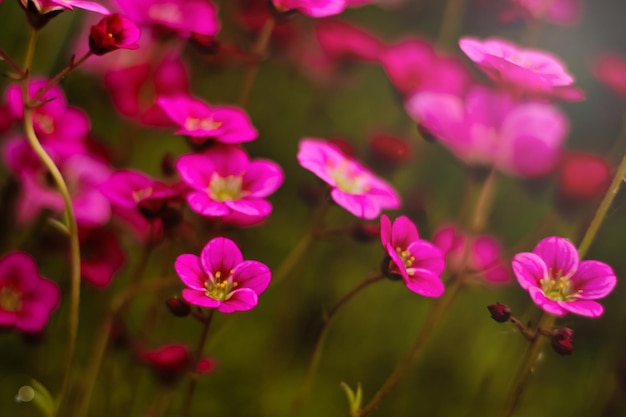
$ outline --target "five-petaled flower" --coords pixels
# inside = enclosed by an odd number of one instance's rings
[[[266,265],[258,261],[244,260],[241,251],[234,242],[227,238],[219,237],[208,242],[201,252],[200,257],[190,254],[179,255],[175,263],[175,268],[180,278],[188,288],[183,290],[182,295],[187,302],[201,307],[216,308],[223,313],[229,313],[249,310],[258,304],[258,295],[265,291],[271,280],[271,272]]]
[[[122,16],[118,13],[105,16],[95,25],[91,27],[89,39],[89,47],[91,52],[96,55],[103,55],[109,52],[120,49],[128,49],[132,50],[140,48],[137,42],[140,36],[140,30],[134,22]]]
[[[331,196],[335,202],[359,218],[372,219],[377,217],[382,209],[397,209],[400,205],[400,198],[392,186],[377,177],[366,168],[356,161],[347,157],[337,148],[328,142],[317,139],[305,139],[300,142],[298,160],[301,166],[312,172],[332,187]]]
[[[381,242],[389,257],[388,263],[383,266],[384,272],[401,277],[408,289],[420,295],[431,297],[440,297],[444,291],[444,286],[440,278],[445,266],[443,254],[438,248],[431,243],[420,238],[416,226],[405,216],[400,216],[392,224],[388,216],[384,215],[380,218],[381,230]]]
[[[561,237],[554,236],[543,239],[539,242],[532,252],[520,253],[515,256],[512,263],[514,273],[523,289],[528,290],[533,301],[547,313],[562,316],[568,313],[573,313],[589,317],[599,317],[603,312],[603,306],[594,300],[602,298],[609,294],[616,284],[617,279],[611,267],[604,263],[592,260],[580,261],[578,253],[572,243]]]
[[[11,252],[0,259],[0,326],[9,326],[26,333],[36,333],[41,331],[47,323],[51,312],[56,308],[60,300],[60,290],[54,282],[40,276],[35,262],[31,256],[22,252]]]

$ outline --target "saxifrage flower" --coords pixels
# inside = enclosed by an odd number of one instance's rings
[[[200,257],[190,254],[179,255],[175,263],[175,268],[180,278],[187,287],[182,293],[183,298],[191,304],[209,308],[216,308],[223,313],[229,313],[249,310],[258,304],[258,295],[265,291],[271,280],[271,272],[267,266],[261,262],[250,260],[244,260],[241,252],[235,243],[230,239],[219,237],[208,242],[201,252]]]
[[[603,314],[603,306],[594,300],[607,296],[616,285],[617,279],[611,267],[604,263],[592,260],[580,261],[577,250],[569,240],[555,235],[544,239],[539,242],[532,252],[526,252],[515,255],[512,264],[514,273],[520,285],[528,291],[533,301],[546,312],[558,316],[562,316],[568,313],[572,313],[590,317],[598,317]]]

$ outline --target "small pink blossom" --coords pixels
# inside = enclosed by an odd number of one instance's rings
[[[441,56],[430,43],[424,40],[415,38],[409,38],[389,46],[383,52],[380,57],[380,61],[393,85],[404,95],[409,95],[419,91],[431,91],[454,94],[463,94],[471,79],[469,73],[461,61],[456,58]]]
[[[453,226],[444,226],[434,233],[433,242],[444,254],[449,269],[455,273],[468,273],[477,274],[486,280],[493,283],[501,283],[509,281],[511,277],[511,273],[504,260],[504,252],[500,243],[495,237],[488,235],[483,235],[472,237]]]
[[[79,235],[81,247],[81,260],[80,267],[82,278],[96,288],[103,288],[108,286],[116,273],[124,265],[125,257],[117,235],[112,231],[102,228],[79,228]]]
[[[345,58],[349,58],[373,62],[378,60],[383,48],[382,41],[373,35],[358,27],[338,20],[321,20],[315,27],[315,33],[320,46],[330,59],[337,61]]]
[[[150,366],[160,381],[167,384],[176,382],[189,370],[192,360],[192,355],[188,346],[180,343],[168,343],[153,349],[142,348],[138,353],[139,359]],[[215,367],[215,361],[209,358],[203,357],[197,363],[195,371],[202,375],[211,372]]]
[[[0,258],[0,326],[7,327],[14,327],[21,332],[34,333],[40,332],[48,322],[51,312],[58,306],[60,299],[60,291],[56,283],[41,276],[33,259],[30,255],[22,252],[11,252]]]
[[[510,88],[517,94],[526,93],[531,95],[548,96],[569,100],[580,100],[584,98],[583,92],[571,86],[575,80],[558,57],[541,50],[531,49],[524,49],[510,42],[497,38],[491,38],[484,40],[468,37],[460,38],[459,45],[462,51],[484,72],[495,81]]]
[[[444,291],[444,286],[440,278],[445,266],[443,254],[436,246],[425,240],[420,239],[416,226],[405,216],[400,216],[392,224],[388,216],[382,215],[380,221],[380,230],[381,242],[389,257],[389,265],[384,267],[392,274],[401,276],[407,288],[420,295],[431,297],[440,297]]]
[[[183,155],[178,161],[176,167],[182,179],[192,189],[187,196],[187,202],[194,211],[204,216],[221,218],[224,222],[240,225],[251,225],[259,223],[265,219],[272,211],[272,205],[265,198],[277,190],[284,180],[284,176],[280,166],[271,161],[259,159],[251,161],[243,149],[233,145],[216,144],[208,149],[202,154]]]
[[[623,96],[626,96],[626,56],[608,53],[606,53],[596,58],[593,70],[597,78],[606,85]]]
[[[307,138],[301,141],[297,158],[302,167],[312,172],[332,187],[331,196],[335,202],[359,218],[370,219],[377,218],[382,209],[396,209],[401,205],[400,198],[392,186],[377,177],[358,162],[345,156],[339,149],[324,140]]]
[[[340,14],[346,7],[346,0],[272,0],[272,4],[278,11],[283,12],[294,10],[311,17],[317,18]]]
[[[501,20],[509,21],[518,18],[522,18],[528,20],[534,20],[541,19],[555,24],[564,25],[570,25],[576,23],[580,17],[581,11],[581,0],[576,0],[509,0],[510,5],[504,10],[500,16]]]
[[[566,153],[561,160],[558,168],[557,187],[558,195],[562,202],[567,203],[580,203],[596,199],[604,195],[608,190],[614,174],[609,161],[602,155],[584,152],[577,152],[571,151]]]
[[[568,119],[557,107],[538,101],[516,102],[508,94],[481,87],[475,87],[469,91],[464,99],[453,95],[424,92],[416,94],[406,101],[406,110],[417,123],[436,138],[460,159],[471,165],[493,166],[503,172],[524,177],[535,177],[544,176],[554,170],[558,162],[568,130]]]
[[[172,96],[157,99],[157,103],[161,108],[179,128],[176,133],[180,135],[186,135],[200,140],[213,139],[220,143],[235,144],[254,140],[258,134],[244,110],[237,107],[227,106],[212,106],[199,99],[187,96]]]
[[[103,6],[95,2],[76,0],[20,0],[21,5],[28,10],[35,10],[40,14],[45,14],[57,11],[72,10],[74,7],[102,14],[109,14],[109,11]]]
[[[589,260],[580,262],[577,250],[566,238],[554,236],[543,239],[539,242],[532,252],[518,253],[513,259],[512,265],[514,274],[522,288],[528,291],[533,301],[546,312],[554,315],[561,316],[572,313],[589,317],[600,317],[603,313],[603,306],[594,300],[607,296],[616,285],[617,279],[611,267],[605,263]]]
[[[175,268],[180,278],[187,287],[182,293],[184,299],[191,304],[209,308],[216,308],[223,313],[228,313],[250,310],[258,304],[258,297],[269,285],[271,278],[271,272],[266,265],[258,261],[244,260],[240,250],[234,242],[226,238],[218,237],[208,242],[201,252],[200,257],[190,254],[179,255],[175,263]]]
[[[132,50],[140,48],[137,42],[140,36],[140,30],[133,21],[124,17],[118,13],[104,16],[96,25],[91,27],[89,39],[89,45],[90,51],[96,55],[103,55],[109,52],[120,49],[128,49]]]

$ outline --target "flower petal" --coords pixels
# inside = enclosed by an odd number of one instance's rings
[[[415,224],[406,216],[400,216],[393,222],[391,235],[392,235],[391,241],[394,248],[399,247],[403,249],[407,248],[411,243],[419,240],[419,235]]]
[[[191,254],[184,254],[177,257],[174,266],[176,271],[183,283],[194,290],[203,291],[205,290],[204,284],[207,278],[208,278],[203,270],[199,257]]]
[[[515,255],[512,261],[512,265],[513,271],[521,287],[526,290],[539,287],[539,281],[547,277],[548,271],[545,263],[543,259],[534,253],[525,252]]]
[[[212,160],[204,155],[184,155],[177,160],[176,167],[178,172],[185,183],[197,190],[205,190],[209,187],[213,173],[217,170]]]
[[[243,178],[242,188],[248,191],[250,196],[257,197],[265,197],[277,190],[284,180],[284,175],[282,170],[279,165],[270,161],[260,160],[256,160],[249,163]]]
[[[392,234],[392,225],[390,220],[388,216],[383,214],[380,219],[380,232],[381,242],[384,248],[387,244],[391,244]]]
[[[578,252],[572,243],[568,240],[564,238],[556,236],[552,236],[541,240],[536,246],[532,252],[543,259],[551,278],[564,277],[570,278],[575,273],[578,266],[579,260]]]
[[[559,302],[554,301],[547,298],[541,289],[534,287],[530,287],[528,290],[532,300],[538,306],[548,313],[559,316],[564,316],[568,311],[560,306]]]
[[[225,201],[223,204],[235,212],[242,213],[240,214],[256,217],[262,217],[267,216],[271,213],[272,209],[272,205],[268,201],[261,199],[245,199],[241,200]]]
[[[232,211],[224,204],[226,203],[213,201],[206,192],[192,192],[187,195],[187,201],[192,210],[202,215],[210,217],[219,217],[227,215]]]
[[[251,309],[257,305],[258,301],[258,297],[256,293],[252,290],[247,288],[241,288],[243,289],[238,289],[232,292],[230,298],[222,303],[218,310],[223,313],[231,313],[237,311],[246,311]]]
[[[445,268],[445,263],[441,250],[428,241],[422,240],[417,240],[410,244],[407,249],[415,259],[414,259],[412,267],[418,269],[426,269],[438,276],[442,273]]]
[[[237,246],[232,240],[221,237],[211,239],[203,249],[200,256],[202,266],[205,272],[208,273],[214,274],[218,271],[230,275],[230,271],[235,269],[237,265],[243,261],[243,257],[241,252]]]
[[[604,297],[610,293],[617,283],[617,279],[613,270],[610,266],[602,262],[589,260],[580,262],[577,271],[571,278],[575,291],[579,292],[578,299],[595,299]]]
[[[596,318],[602,315],[604,310],[602,305],[594,301],[588,300],[577,300],[575,301],[557,301],[558,305],[569,312],[587,317]]]
[[[206,293],[201,291],[197,291],[192,289],[183,289],[182,294],[183,299],[189,303],[195,305],[202,307],[211,308],[215,308],[219,307],[222,303],[222,301],[214,299],[206,295]]]
[[[380,208],[372,199],[365,195],[355,195],[346,193],[337,188],[336,188],[331,191],[331,196],[336,203],[357,217],[367,219],[372,219],[378,216],[380,212]]]
[[[262,293],[268,286],[271,280],[271,270],[264,264],[257,261],[244,261],[235,268],[235,272],[233,274],[233,281],[239,284],[238,288],[248,288],[254,291],[257,295]]]
[[[439,276],[426,269],[415,268],[411,270],[413,274],[403,281],[408,289],[418,294],[429,297],[440,297],[444,292],[445,288]]]

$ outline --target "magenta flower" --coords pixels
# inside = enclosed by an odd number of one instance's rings
[[[103,288],[109,285],[117,271],[124,265],[125,257],[116,233],[103,228],[92,229],[80,228],[79,233],[81,248],[81,259],[80,268],[82,278],[97,288]]]
[[[272,3],[278,11],[285,12],[292,10],[296,10],[301,13],[311,17],[319,18],[339,14],[346,8],[346,0],[272,0]]]
[[[382,244],[390,259],[389,264],[384,267],[393,275],[400,275],[407,287],[412,291],[418,294],[429,297],[440,297],[444,291],[444,286],[440,278],[445,266],[443,255],[439,249],[428,241],[420,239],[416,226],[405,216],[400,216],[392,224],[388,216],[382,215],[380,221],[380,234]]]
[[[504,20],[508,21],[518,17],[530,20],[535,20],[539,19],[544,20],[561,25],[570,25],[576,23],[580,16],[581,12],[581,4],[580,0],[551,0],[548,2],[541,0],[509,0],[511,4],[508,9],[504,10],[500,17]]]
[[[234,144],[251,141],[257,137],[257,132],[244,110],[236,107],[226,106],[211,106],[199,99],[187,96],[171,96],[157,99],[157,103],[178,127],[177,134],[190,136],[194,138],[199,138],[203,141],[209,138],[221,143]]]
[[[617,279],[611,267],[604,263],[597,261],[579,261],[577,249],[565,238],[554,236],[543,239],[539,242],[532,252],[520,253],[514,256],[512,264],[513,271],[520,285],[528,291],[533,301],[546,312],[558,316],[562,316],[568,313],[572,313],[590,317],[600,317],[603,313],[603,306],[594,300],[605,297],[610,293],[616,284]]]
[[[43,15],[51,12],[69,10],[73,10],[74,7],[102,14],[109,14],[109,11],[103,6],[95,2],[76,0],[20,0],[22,6],[28,10],[34,10],[38,13]]]
[[[160,381],[167,384],[176,382],[188,372],[192,361],[192,355],[188,346],[183,344],[175,343],[170,343],[161,346],[155,349],[141,349],[138,353],[139,359],[150,366]],[[195,371],[199,374],[205,374],[211,372],[215,366],[214,360],[206,357],[201,357],[198,362]]]
[[[192,189],[187,196],[187,202],[194,211],[207,217],[220,217],[224,222],[240,225],[249,225],[256,224],[264,220],[272,212],[272,205],[265,198],[277,190],[284,180],[282,169],[275,163],[267,160],[250,160],[245,151],[233,145],[227,145],[217,144],[201,154],[184,155],[177,162],[176,167],[182,179]]]
[[[495,81],[511,88],[515,93],[527,93],[532,95],[551,96],[567,100],[582,100],[584,96],[581,91],[571,86],[574,82],[574,78],[568,72],[563,63],[555,56],[544,51],[532,49],[523,49],[512,43],[498,38],[490,38],[483,41],[475,38],[466,37],[460,39],[459,46],[466,55],[479,66],[479,68]]]
[[[560,200],[565,203],[580,203],[596,199],[604,195],[608,189],[614,174],[610,163],[608,159],[602,155],[584,152],[569,151],[564,155],[559,164],[557,180],[557,189]]]
[[[433,237],[433,243],[443,252],[449,269],[455,273],[467,273],[476,274],[488,281],[494,283],[501,283],[509,281],[511,277],[511,273],[504,260],[502,247],[499,241],[493,236],[483,235],[472,237],[453,226],[445,226],[437,230]]]
[[[30,333],[40,332],[48,322],[51,312],[58,306],[60,299],[60,291],[57,285],[52,281],[40,276],[35,262],[31,256],[22,252],[11,252],[0,258],[0,326],[14,327],[20,331]]]
[[[212,36],[216,35],[220,28],[216,6],[209,0],[116,0],[122,12],[140,25],[145,25],[149,24],[161,26],[175,32],[180,38],[188,38],[193,34]]]
[[[140,30],[134,22],[122,16],[118,12],[104,17],[95,25],[91,27],[89,39],[89,45],[90,51],[96,55],[103,55],[109,52],[120,49],[128,49],[132,50],[140,48],[137,42],[140,36]]]
[[[424,92],[412,96],[406,103],[406,110],[420,126],[434,136],[455,155],[470,165],[494,166],[503,172],[524,177],[538,177],[550,173],[557,165],[568,129],[567,117],[557,108],[549,104],[536,101],[517,103],[507,94],[480,87],[475,87],[469,91],[464,100],[453,95]]]
[[[180,278],[187,287],[182,293],[183,298],[191,304],[209,308],[216,308],[223,313],[229,313],[249,310],[257,305],[259,296],[269,285],[271,278],[271,273],[268,267],[261,262],[249,260],[244,261],[240,250],[234,242],[226,238],[219,237],[209,241],[202,251],[200,257],[189,254],[180,255],[175,262],[175,268]]]
[[[377,177],[366,168],[356,161],[347,157],[334,146],[324,140],[307,138],[300,142],[297,158],[302,167],[312,172],[332,187],[331,196],[335,202],[359,218],[372,219],[377,217],[382,209],[395,209],[400,207],[400,198],[392,186]]]
[[[599,80],[606,85],[623,96],[626,96],[626,56],[614,54],[606,53],[596,58],[594,66],[594,73]]]
[[[466,68],[457,58],[440,56],[429,42],[415,38],[409,38],[388,47],[381,55],[380,60],[390,80],[400,93],[404,95],[409,95],[419,91],[431,91],[454,94],[463,94],[470,81],[470,75]]]
[[[358,27],[338,20],[321,20],[315,27],[315,34],[320,46],[324,52],[331,60],[336,61],[347,58],[355,59],[372,62],[377,61],[383,49],[383,44],[377,37]]]

